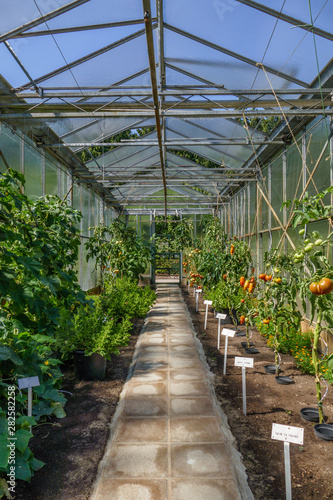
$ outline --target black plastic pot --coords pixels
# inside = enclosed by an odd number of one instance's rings
[[[74,351],[74,365],[75,375],[77,379],[84,380],[102,380],[105,378],[106,366],[106,359],[98,353],[94,353],[89,356],[85,356],[83,350]]]
[[[270,364],[272,365],[265,365],[264,368],[266,373],[269,374],[276,374],[277,368],[278,367],[274,364]]]
[[[286,376],[276,376],[275,378],[276,382],[282,385],[287,385],[295,383],[293,382],[295,381],[291,378]]]
[[[257,349],[252,347],[245,347],[245,352],[249,354],[256,354],[261,352]]]
[[[239,330],[236,330],[235,336],[240,337],[244,337],[246,336],[246,332],[243,332]]]
[[[323,424],[315,424],[314,429],[315,435],[319,438],[323,440],[329,441],[333,441],[333,425],[329,424],[321,423]]]
[[[247,342],[241,342],[241,346],[244,348],[247,347]],[[253,347],[254,345],[254,343],[253,342],[249,342],[249,347]]]
[[[319,412],[317,408],[305,407],[307,408],[302,408],[300,411],[301,416],[305,421],[314,422],[319,422]]]

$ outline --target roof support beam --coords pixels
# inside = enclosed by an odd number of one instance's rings
[[[307,24],[303,21],[273,9],[260,3],[256,2],[252,0],[235,0],[237,1],[251,7],[255,9],[263,12],[288,23],[296,27],[315,34],[322,37],[327,39],[333,41],[333,34],[312,25]]]
[[[247,57],[237,53],[201,38],[194,35],[190,33],[165,23],[164,26],[171,31],[188,38],[199,43],[207,46],[213,49],[223,53],[227,55],[242,61],[255,67],[261,69],[257,66],[257,62]],[[274,68],[265,65],[265,70],[270,73],[301,86],[302,87],[309,87],[308,83],[293,77]]]
[[[28,30],[49,20],[77,7],[82,4],[86,3],[91,0],[76,0],[72,2],[49,13],[39,17],[34,20],[29,22],[14,29],[0,36],[0,43],[6,40],[14,37]]]
[[[157,86],[156,67],[154,48],[154,44],[151,17],[150,18],[151,10],[150,0],[142,0],[144,15],[146,39],[147,43],[148,54],[152,91],[156,126],[156,130],[159,147],[159,151],[161,166],[164,193],[165,213],[165,222],[167,218],[167,191],[165,175],[165,161],[163,151],[161,121],[159,110],[159,102]]]
[[[178,110],[174,109],[172,110],[167,110],[163,113],[165,117],[190,118],[230,117],[228,118],[248,116],[251,117],[261,116],[265,117],[270,116],[299,116],[319,116],[323,115],[323,109],[286,109],[282,112],[278,109],[270,110],[272,109],[236,110]],[[87,118],[92,117],[96,118],[121,117],[150,117],[155,116],[155,110],[119,110],[115,111],[85,112],[74,111],[72,112],[42,113],[35,112],[27,113],[4,113],[0,114],[0,119],[6,120],[33,119],[41,119],[46,120],[66,118]],[[325,109],[325,115],[333,115],[333,108]]]
[[[136,87],[127,88],[124,86],[118,90],[112,85],[104,87],[97,91],[91,91],[95,88],[80,87],[80,91],[75,88],[68,88],[64,87],[63,92],[58,89],[38,87],[41,93],[43,98],[85,98],[104,97],[109,98],[126,96],[151,97],[151,90],[140,90]],[[223,88],[207,88],[195,89],[184,85],[183,89],[165,90],[160,90],[158,95],[169,96],[193,96],[197,95],[202,96],[208,95],[229,96],[247,96],[251,95],[256,96],[273,95],[272,89],[237,89],[231,90]],[[309,95],[322,94],[328,96],[333,93],[333,88],[309,88],[305,89],[274,89],[275,95]],[[26,92],[17,92],[16,97],[22,99],[33,99],[40,98],[40,93]],[[126,81],[149,71],[149,68],[132,75],[128,78],[122,81]],[[1,95],[1,100],[12,100],[12,95]],[[176,70],[179,69],[168,64],[166,66]],[[246,103],[240,102],[244,105]]]
[[[111,23],[95,24],[83,26],[74,26],[66,28],[53,29],[21,33],[10,38],[22,38],[40,36],[52,35],[68,33],[100,29],[119,27],[139,24],[143,24],[143,19],[137,19],[135,20],[122,21]],[[151,20],[155,23],[156,18]]]
[[[285,141],[281,140],[275,140],[259,141],[254,139],[251,143],[245,139],[230,139],[222,140],[216,139],[218,140],[186,140],[178,141],[170,140],[165,141],[164,145],[171,147],[180,147],[186,145],[190,145],[194,146],[201,145],[212,146],[210,145],[224,146],[243,145],[241,146],[271,144],[285,144]],[[157,146],[159,145],[158,141],[136,141],[123,142],[106,142],[100,143],[96,142],[82,143],[65,143],[43,144],[39,147],[66,147],[83,148],[95,146],[100,147],[129,146]]]

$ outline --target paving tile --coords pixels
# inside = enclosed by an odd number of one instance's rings
[[[170,386],[170,395],[175,396],[198,396],[196,395],[204,396],[208,396],[210,393],[209,389],[206,383],[201,381],[171,381]]]
[[[184,351],[174,352],[176,351],[171,351],[169,352],[170,360],[175,359],[173,360],[182,359],[199,359],[197,351],[193,348],[188,348],[188,350]]]
[[[150,396],[167,396],[167,389],[166,382],[159,382],[153,383],[149,382],[143,383],[135,383],[131,379],[127,387],[126,397],[131,396],[143,396],[141,397]]]
[[[184,478],[172,481],[172,495],[171,500],[185,500],[189,499],[194,500],[242,500],[237,487],[232,479],[217,480],[215,479],[193,479],[195,478],[187,479]]]
[[[167,416],[167,402],[166,398],[159,397],[141,398],[134,398],[126,397],[124,403],[123,412],[123,416],[141,417],[152,416]]]
[[[123,418],[118,424],[115,435],[115,441],[136,443],[139,442],[166,442],[168,439],[168,434],[167,419],[163,418],[153,418],[147,417],[145,418]]]
[[[211,443],[201,444],[171,444],[171,475],[174,477],[195,477],[199,476],[210,477],[232,477],[233,471],[230,462],[230,458],[226,444]]]
[[[182,369],[186,370],[189,368],[193,368],[200,369],[202,365],[198,357],[194,358],[175,357],[171,357],[169,361],[169,365],[171,369]]]
[[[142,361],[138,358],[135,365],[135,370],[140,371],[154,372],[155,371],[166,370],[169,366],[167,361],[160,361],[162,362],[154,361]]]
[[[174,442],[225,442],[225,439],[221,432],[216,417],[183,417],[170,419],[170,440]]]
[[[199,416],[201,415],[206,416],[215,416],[214,409],[210,397],[197,397],[189,398],[173,397],[172,399],[171,397],[170,414],[172,417],[183,416]]]
[[[127,478],[167,477],[168,473],[167,448],[167,444],[116,444],[115,442],[108,457],[108,462],[105,467],[103,475],[106,477]]]
[[[178,369],[170,370],[170,380],[179,381],[184,381],[197,380],[201,381],[205,378],[205,374],[202,368],[198,369],[187,369],[186,371]]]
[[[156,370],[152,371],[141,371],[135,370],[133,373],[131,380],[132,381],[136,383],[141,382],[139,383],[153,382],[166,381],[168,376],[167,371],[160,371]]]
[[[103,478],[98,489],[97,495],[93,500],[168,500],[167,491],[167,485],[166,480],[155,480],[129,479],[123,480],[117,479]]]

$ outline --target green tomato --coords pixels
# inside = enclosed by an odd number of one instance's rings
[[[279,274],[280,273],[280,269],[279,269],[275,267],[274,269],[274,273]]]
[[[313,238],[315,239],[320,237],[320,235],[318,231],[313,231],[311,234],[312,238]]]
[[[270,263],[267,263],[266,266],[266,268],[270,268],[271,267]]]
[[[307,245],[312,241],[308,238],[304,240],[304,244]]]
[[[319,238],[320,239],[317,239],[314,243],[315,246],[319,246],[322,245],[323,241],[323,240]]]
[[[311,252],[313,250],[313,246],[315,246],[311,243],[309,244],[304,248],[304,252],[307,253]]]
[[[304,235],[305,233],[305,229],[303,228],[299,230],[299,235]]]

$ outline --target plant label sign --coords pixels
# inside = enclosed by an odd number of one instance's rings
[[[209,300],[204,300],[204,304],[206,305],[205,318],[205,320],[204,329],[208,328],[207,327],[208,311],[208,306],[211,305],[212,305],[213,301]]]
[[[223,328],[225,329],[222,329],[221,335],[223,335],[227,337],[233,337],[235,336],[235,332],[234,330]],[[224,316],[226,315],[221,315]]]
[[[224,319],[226,318],[226,314],[218,313],[216,315],[217,320],[218,319]]]
[[[254,366],[254,358],[240,357],[235,356],[235,366],[247,368],[253,368]]]
[[[40,385],[39,377],[37,376],[32,376],[34,377],[29,377],[18,379],[18,383],[19,389],[23,389],[35,387]]]
[[[273,423],[272,427],[272,431],[271,438],[275,440],[302,445],[303,445],[304,432],[304,428],[293,427],[280,424]]]
[[[202,289],[198,289],[197,288],[196,293],[201,293],[202,291]]]

